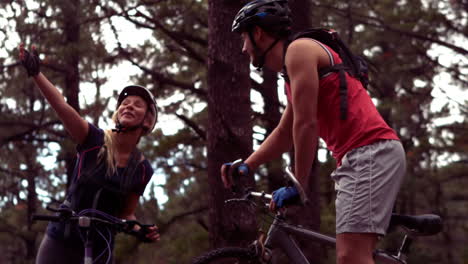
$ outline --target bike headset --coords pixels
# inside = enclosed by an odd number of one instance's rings
[[[257,67],[257,70],[261,70],[265,63],[265,58],[267,54],[281,39],[289,36],[291,32],[291,12],[288,6],[287,0],[255,0],[248,3],[242,8],[240,10],[235,17],[232,26],[232,32],[240,33],[247,32],[254,49],[254,55],[258,60],[258,64],[253,66]],[[275,37],[275,41],[264,51],[262,52],[256,43],[253,36],[253,32],[255,25],[261,28],[266,32]]]
[[[144,99],[148,106],[143,119],[140,124],[132,126],[125,126],[120,123],[117,113],[116,117],[115,122],[115,128],[111,131],[119,133],[124,132],[133,131],[141,127],[144,131],[143,135],[149,134],[154,128],[157,120],[157,106],[156,101],[152,93],[146,88],[142,86],[138,85],[129,85],[124,88],[120,93],[118,98],[117,105],[116,109],[118,109],[124,99],[129,96],[138,96]],[[152,125],[148,127],[144,123],[147,117],[149,111],[152,113],[154,118],[153,119]]]

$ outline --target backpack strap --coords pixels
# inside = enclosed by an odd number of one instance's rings
[[[93,160],[90,161],[90,164],[86,164],[82,169],[83,169],[81,175],[76,175],[80,177],[79,178],[75,178],[70,187],[67,194],[64,202],[63,203],[64,205],[70,207],[73,211],[76,204],[74,199],[72,199],[72,197],[76,192],[79,186],[85,178],[89,177],[89,174],[98,167],[98,166],[103,165],[104,159],[100,159],[99,161],[93,159]],[[106,146],[102,146],[100,147],[104,147]]]
[[[335,72],[339,73],[339,77],[340,83],[339,84],[340,106],[340,120],[347,120],[347,105],[348,107],[347,86],[346,73],[352,70],[351,68],[342,63],[336,64],[332,54],[328,48],[323,44],[321,42],[311,38],[308,38],[315,42],[323,48],[328,55],[330,60],[330,66],[318,69],[318,74],[320,79],[325,77]],[[295,40],[302,37],[307,38],[299,33],[294,35],[286,41],[284,46],[283,53],[283,65],[282,76],[288,84],[290,81],[287,71],[285,60],[287,49],[290,43]]]
[[[102,191],[107,188],[108,189],[115,190],[113,191],[124,193],[131,182],[137,169],[139,162],[141,158],[141,152],[136,148],[135,148],[130,155],[129,159],[125,168],[124,169],[120,178],[120,188],[118,189],[108,187],[104,185],[106,183],[102,182],[103,186],[96,192],[94,196],[92,205],[92,209],[96,209],[99,201],[100,196]]]
[[[89,177],[90,173],[97,168],[104,165],[104,159],[102,159],[98,161],[97,160],[93,160],[89,163],[91,164],[86,165],[83,167],[83,171],[79,178],[75,178],[71,185],[64,201],[62,204],[67,207],[73,209],[71,210],[76,210],[77,199],[72,197],[74,196],[77,191],[78,187],[82,184],[82,182],[86,180],[85,178]],[[67,222],[66,224],[65,222],[64,233],[64,237],[67,238],[70,236],[71,228],[71,224]],[[101,146],[104,147],[106,146]]]
[[[136,172],[142,156],[141,152],[140,152],[136,147],[132,152],[130,157],[124,170],[123,174],[121,178],[123,182],[121,180],[121,189],[123,189],[127,187],[128,186],[135,175]]]

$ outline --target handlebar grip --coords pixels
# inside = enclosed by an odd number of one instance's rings
[[[139,222],[136,220],[127,220],[125,221],[126,227],[125,225],[124,231],[133,232],[133,228],[136,226],[138,226],[143,229],[146,229],[150,227],[155,226],[154,224],[143,224]]]
[[[33,215],[32,218],[33,221],[50,221],[57,222],[61,220],[62,219],[58,216],[50,215]]]
[[[134,231],[132,235],[133,235],[136,237],[142,242],[146,243],[150,243],[155,242],[145,236],[149,233],[149,229],[147,229],[151,226],[155,226],[153,225],[148,225],[144,224],[146,225],[140,225],[141,227],[138,231]]]

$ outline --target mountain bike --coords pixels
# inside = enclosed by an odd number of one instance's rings
[[[278,250],[282,251],[288,259],[287,263],[296,264],[312,264],[307,259],[294,238],[301,237],[329,247],[335,247],[337,241],[334,237],[298,226],[289,223],[285,210],[281,210],[277,212],[266,236],[262,235],[255,241],[245,248],[239,247],[230,247],[215,249],[200,256],[193,261],[192,264],[273,264],[280,263],[277,256],[274,252]],[[442,220],[440,216],[432,214],[419,215],[415,216],[392,214],[389,230],[393,230],[398,226],[403,228],[405,235],[396,254],[392,254],[384,250],[375,250],[373,255],[376,263],[383,264],[406,264],[407,257],[410,252],[411,245],[414,238],[421,236],[428,236],[438,234],[442,229]],[[264,202],[272,199],[272,195],[261,192],[256,192],[246,189],[245,194],[242,198],[234,199],[229,199],[224,203],[247,203],[256,206],[268,207],[268,203]],[[287,168],[286,173],[288,180],[288,184],[296,187],[300,195],[300,204],[307,204],[307,200],[303,190],[290,170]]]
[[[48,207],[45,209],[58,214],[52,215],[46,215],[36,214],[32,216],[32,221],[43,221],[62,222],[74,224],[79,228],[84,245],[83,264],[89,264],[96,263],[96,261],[102,257],[108,256],[105,263],[110,264],[112,255],[112,232],[121,232],[132,235],[145,242],[152,242],[145,237],[147,228],[154,226],[153,224],[143,224],[135,220],[131,220],[121,219],[95,209],[85,209],[77,213],[66,206],[62,206],[58,208]],[[95,232],[105,241],[106,247],[94,260],[92,251],[93,237],[90,232]],[[135,229],[136,225],[140,227],[138,230]],[[105,229],[100,229],[96,227],[102,227]]]

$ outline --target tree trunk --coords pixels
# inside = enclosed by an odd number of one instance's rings
[[[64,23],[65,42],[67,46],[67,51],[65,55],[66,70],[64,95],[68,104],[72,106],[78,113],[80,112],[79,99],[79,84],[80,80],[79,75],[79,68],[80,52],[79,48],[80,32],[80,23],[79,19],[80,5],[80,0],[75,0],[71,1],[67,1],[63,3]],[[65,158],[67,173],[67,188],[71,184],[73,171],[76,160],[76,154],[75,149],[66,148],[62,151],[66,152],[64,158]]]
[[[278,78],[276,72],[264,68],[262,73],[263,79],[262,87],[260,92],[264,100],[264,126],[266,130],[266,136],[270,135],[271,133],[278,124],[281,117],[280,108],[280,104],[278,98],[278,89],[277,84]],[[268,181],[268,187],[270,192],[271,192],[283,186],[284,184],[284,171],[282,159],[279,158],[266,164]]]
[[[252,152],[252,131],[248,59],[241,54],[241,43],[239,35],[231,33],[232,19],[241,7],[241,3],[237,1],[229,1],[209,0],[209,27],[208,70],[208,88],[209,100],[208,105],[209,121],[207,137],[208,145],[208,174],[210,190],[210,228],[210,240],[213,247],[228,245],[245,245],[256,237],[256,224],[254,212],[249,212],[243,204],[241,208],[226,207],[223,201],[233,196],[230,191],[223,188],[220,176],[220,168],[222,164],[240,158],[244,159]],[[254,185],[253,176],[244,177],[245,184]]]
[[[291,10],[291,14],[293,19],[292,28],[293,31],[299,31],[304,30],[311,27],[311,20],[312,16],[311,7],[311,1],[307,0],[289,0],[289,5]]]

